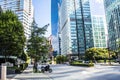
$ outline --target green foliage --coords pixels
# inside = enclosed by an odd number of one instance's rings
[[[108,50],[107,49],[97,48],[91,48],[87,49],[87,50],[85,54],[85,58],[88,60],[102,59],[107,58],[109,57],[108,52]]]
[[[25,44],[25,42],[26,38],[25,40],[24,29],[22,24],[18,19],[18,18],[13,12],[8,10],[9,11],[1,12],[0,15],[0,51],[2,55],[6,57],[13,56],[19,56],[23,51]]]
[[[18,65],[11,67],[7,67],[7,69],[12,70],[16,71],[14,72],[16,73],[20,73],[25,70],[28,66],[28,63],[27,63],[20,64],[20,67],[16,66]]]
[[[104,63],[105,61],[104,60],[98,60],[97,63]],[[106,61],[106,62],[108,62]]]
[[[83,62],[80,61],[72,61],[71,64],[79,64]]]
[[[109,59],[109,55],[110,53],[110,58],[114,58],[116,56],[114,52],[113,51],[109,51],[108,53],[108,49],[100,48],[90,48],[86,50],[85,54],[85,58],[88,60],[100,60]]]
[[[21,70],[25,70],[28,66],[28,63],[24,63],[20,65],[21,69]]]
[[[94,65],[92,62],[88,63],[82,63],[78,61],[72,61],[70,64],[70,65],[75,66],[82,66],[89,67],[93,67]]]
[[[43,26],[45,27],[39,28],[38,28],[35,22],[35,20],[32,25],[33,29],[32,33],[30,34],[32,34],[30,39],[28,41],[27,47],[28,49],[27,50],[28,54],[30,57],[35,59],[35,61],[37,61],[41,59],[42,58],[46,57],[47,54],[49,50],[48,51],[49,47],[48,41],[44,36],[45,32],[47,28],[47,25]]]
[[[108,64],[109,60],[104,61],[106,60],[97,60],[97,63],[103,63],[107,62]],[[115,60],[111,60],[111,62],[115,62]]]
[[[27,61],[28,57],[28,54],[24,52],[20,55],[20,57],[19,58],[25,61]]]
[[[24,63],[19,65],[21,66],[19,67],[16,66],[15,73],[20,73],[24,71],[28,66],[28,63]],[[14,65],[14,67],[15,67],[15,66]]]
[[[56,63],[58,64],[66,62],[68,60],[66,56],[62,55],[58,55],[56,58]]]

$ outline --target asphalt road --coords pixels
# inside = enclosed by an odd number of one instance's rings
[[[51,67],[53,70],[53,72],[51,73],[46,72],[44,73],[33,73],[32,70],[32,65],[28,65],[30,66],[21,74],[10,75],[6,76],[8,77],[8,80],[120,80],[120,66],[107,66],[95,65],[95,67],[87,68],[89,67],[79,67],[66,65],[62,64],[57,64],[59,65],[51,65]],[[39,71],[41,66],[40,65],[39,66],[38,65]]]
[[[120,80],[120,66],[103,66],[97,65],[94,67],[89,68],[85,67],[79,67],[64,65],[54,65],[53,67],[52,65],[53,71],[52,73],[44,73],[47,75],[52,79],[55,80]]]

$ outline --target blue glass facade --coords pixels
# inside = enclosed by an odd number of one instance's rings
[[[61,0],[51,0],[51,24],[52,30],[51,28],[52,32],[53,33],[51,34],[56,36],[58,31],[58,9],[59,5],[61,2]]]
[[[90,10],[90,5],[89,0],[63,0],[61,5],[60,12],[60,23],[61,39],[61,54],[74,54],[72,55],[84,54],[86,49],[93,47],[93,35],[91,35],[92,33],[91,15]]]
[[[108,27],[109,45],[108,47],[110,48],[108,49],[115,50],[113,51],[117,50],[117,49],[119,46],[117,43],[120,38],[120,0],[106,0],[104,1],[106,12],[106,18]]]
[[[72,52],[74,53],[78,53],[78,45],[79,47],[79,53],[82,54],[86,52],[84,51],[88,48],[89,48],[93,46],[93,41],[92,37],[93,39],[92,35],[89,34],[92,34],[92,30],[91,19],[90,10],[89,1],[85,2],[82,2],[82,0],[79,0],[78,3],[76,2],[75,1],[74,7],[76,8],[76,12],[74,12],[74,13],[70,15],[71,32],[71,36],[72,48]],[[79,3],[79,8],[77,8],[77,5]]]

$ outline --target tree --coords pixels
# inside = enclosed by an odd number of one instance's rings
[[[0,15],[0,52],[1,52],[0,54],[3,56],[5,56],[5,59],[10,56],[17,56],[21,55],[22,51],[23,52],[25,44],[26,39],[24,33],[24,29],[22,24],[18,19],[18,18],[12,11],[8,10],[7,11],[1,12]]]
[[[37,27],[36,23],[34,22],[36,21],[33,21],[32,26],[33,30],[31,34],[31,37],[28,41],[27,47],[28,49],[27,50],[28,54],[30,57],[35,59],[35,63],[36,62],[42,58],[44,58],[48,52],[48,47],[49,49],[48,42],[48,41],[44,36],[45,33],[48,25],[45,25],[45,26],[41,28]]]
[[[45,31],[46,33],[47,28],[49,25],[50,24],[43,26],[45,27],[39,28],[35,22],[36,21],[33,21],[32,26],[33,30],[31,34],[31,37],[28,41],[27,47],[28,49],[27,48],[28,55],[32,58],[30,59],[34,58],[34,62],[33,71],[34,69],[36,73],[38,71],[37,68],[37,63],[40,59],[44,59],[49,50],[48,51],[49,47],[48,44],[48,40],[44,37]]]
[[[85,58],[88,60],[94,60],[107,59],[109,58],[108,50],[103,48],[90,48],[86,50],[85,54]]]

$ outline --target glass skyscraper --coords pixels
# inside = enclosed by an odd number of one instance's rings
[[[24,30],[26,38],[29,39],[31,32],[31,26],[33,19],[33,11],[32,0],[0,0],[0,5],[3,10],[10,10],[17,14],[17,15],[19,19],[22,23],[24,27]]]
[[[113,51],[118,50],[116,49],[120,46],[118,45],[117,44],[117,43],[120,38],[120,0],[104,0],[105,9],[106,13],[106,17],[108,29],[109,43],[109,44],[108,46],[110,50],[115,50]]]
[[[61,0],[51,0],[51,26],[52,30],[51,28],[52,32],[52,35],[57,36],[58,28],[58,10],[61,3]]]
[[[59,8],[61,4],[62,0],[51,0],[51,31],[52,29],[51,33],[52,31],[52,36],[57,37],[58,38],[57,41],[59,44],[58,45],[60,46],[58,46],[55,44],[53,44],[53,40],[54,42],[56,39],[54,41],[54,39],[53,37],[52,42],[53,48],[60,47],[56,49],[59,49],[57,50],[60,55],[61,51],[60,40],[60,38],[59,34],[60,36],[59,31]]]
[[[102,15],[92,15],[92,23],[93,37],[94,43],[94,47],[99,48],[107,48],[107,29],[105,17]]]
[[[93,47],[93,35],[90,34],[93,34],[92,31],[91,17],[90,8],[89,0],[62,0],[62,1],[59,12],[60,24],[61,41],[61,53],[67,55],[65,54],[72,55],[82,55],[84,54],[86,49]]]
[[[117,51],[118,53],[118,49],[120,46],[118,43],[119,40],[120,42],[120,0],[104,0],[104,2],[106,13],[106,17],[108,29],[108,31],[109,41],[108,39],[109,43],[108,44],[109,50]],[[120,54],[118,54],[118,58],[120,62]]]

